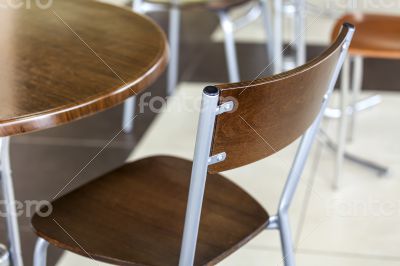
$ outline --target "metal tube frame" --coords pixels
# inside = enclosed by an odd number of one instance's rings
[[[300,66],[306,62],[306,53],[305,30],[305,16],[306,2],[303,0],[288,1],[282,0],[274,0],[274,26],[275,42],[274,49],[279,55],[275,61],[275,65],[274,69],[276,74],[284,70],[288,70],[294,67]],[[292,20],[293,33],[295,48],[295,53],[294,57],[283,55],[283,15],[289,16]]]
[[[274,18],[273,29],[274,27],[273,33],[274,31],[273,45],[275,54],[273,58],[273,70],[274,74],[278,74],[278,73],[282,72],[283,68],[283,33],[282,35],[283,27],[282,28],[283,21],[283,17],[282,15],[283,11],[283,7],[282,0],[274,0],[274,15],[273,20]]]
[[[13,266],[22,266],[23,264],[22,253],[20,239],[18,220],[16,207],[15,203],[14,188],[13,184],[11,167],[10,160],[10,137],[4,137],[0,139],[0,144],[1,156],[0,160],[1,174],[1,182],[4,200],[5,202],[5,210],[7,215],[6,220],[10,254],[11,258],[11,262]]]
[[[168,69],[167,84],[167,95],[172,95],[177,85],[179,72],[178,73],[179,65],[179,52],[180,22],[181,12],[179,7],[175,4],[170,8],[169,13],[169,32],[170,52],[171,56],[170,57],[170,61]]]
[[[224,33],[224,39],[225,51],[227,63],[229,78],[229,82],[237,82],[240,80],[238,67],[237,56],[234,38],[234,24],[230,18],[225,10],[217,12],[220,20],[221,27]]]
[[[280,50],[275,50],[274,39],[274,33],[272,19],[273,18],[271,5],[270,1],[264,0],[260,0],[260,3],[261,13],[263,21],[266,37],[267,39],[268,37],[268,42],[266,42],[266,46],[269,61],[270,61],[273,67],[273,72],[276,73],[274,61],[275,59],[275,55],[279,54]]]
[[[338,143],[337,147],[336,158],[336,162],[334,174],[334,178],[332,186],[335,190],[339,187],[340,177],[342,174],[344,157],[346,137],[347,125],[347,115],[342,115],[339,121],[337,136]],[[346,113],[349,92],[350,82],[349,83],[350,77],[350,60],[351,59],[347,58],[344,63],[341,77],[340,100],[340,109],[342,114]]]
[[[353,109],[351,110],[356,110],[356,107],[358,103],[358,98],[359,100],[362,88],[363,72],[363,63],[364,61],[362,56],[354,56],[352,57],[353,65],[353,70],[352,85],[351,87],[352,91],[352,95],[350,107]],[[354,136],[354,130],[355,126],[356,112],[352,112],[350,116],[349,123],[347,138],[348,142],[352,140]]]
[[[136,96],[137,97],[136,95],[125,100],[123,108],[123,113],[122,126],[123,130],[125,133],[129,133],[133,132],[134,128],[134,121],[133,117],[135,116]],[[138,13],[143,13],[142,5],[143,1],[144,0],[133,0],[132,3],[132,10]]]
[[[287,266],[291,266],[295,265],[294,250],[290,227],[288,215],[288,212],[303,171],[314,140],[318,132],[323,115],[333,91],[335,84],[348,52],[348,48],[354,33],[354,28],[350,28],[343,45],[339,59],[332,76],[319,113],[317,117],[311,126],[303,136],[300,143],[293,163],[284,188],[278,207],[278,214],[270,218],[270,223],[267,227],[267,229],[276,229],[280,231],[281,240],[284,264]]]
[[[234,21],[229,18],[226,10],[219,11],[218,14],[220,21],[221,27],[224,33],[224,41],[227,65],[230,82],[236,82],[240,80],[237,57],[234,38],[234,31],[239,28],[253,21],[262,13],[267,35],[275,41],[272,26],[267,17],[271,17],[271,11],[269,6],[267,0],[259,0],[259,3],[251,8],[247,14],[240,18]],[[170,11],[169,33],[170,53],[171,53],[167,79],[167,95],[172,95],[176,87],[178,80],[179,58],[179,42],[180,20],[180,13],[179,0],[172,0],[174,1],[172,6],[167,6],[162,4],[152,3],[141,0],[134,0],[132,5],[133,10],[142,13],[157,11]],[[267,51],[270,57],[271,58],[281,50],[277,48],[277,44],[273,41],[273,45],[267,46]],[[127,101],[124,116],[127,118],[123,120],[127,122],[132,109],[132,101]],[[274,73],[280,72],[280,68],[274,63]],[[131,131],[133,126],[127,126],[126,132]],[[275,57],[273,62],[277,61],[278,66],[281,59],[275,59]]]
[[[305,30],[305,9],[306,5],[305,4],[305,0],[296,0],[296,11],[294,19],[293,19],[295,31],[296,57],[296,66],[298,66],[303,65],[306,61],[306,51]]]
[[[215,121],[218,109],[218,104],[219,96],[218,89],[214,87],[206,87],[203,92],[200,115],[198,126],[191,177],[188,201],[187,205],[182,243],[179,264],[179,266],[188,266],[193,265],[196,247],[203,198],[207,174],[207,170],[209,163],[211,144]]]
[[[47,262],[47,252],[49,244],[46,240],[42,238],[38,238],[35,245],[33,262],[33,266],[46,266]]]

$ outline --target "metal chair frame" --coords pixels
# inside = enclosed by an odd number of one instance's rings
[[[363,57],[350,55],[344,64],[341,77],[340,98],[340,104],[339,108],[333,108],[327,107],[325,114],[325,118],[339,119],[339,123],[336,142],[332,140],[324,130],[320,129],[321,133],[320,140],[327,144],[327,147],[335,152],[335,161],[334,176],[332,186],[336,190],[340,185],[340,177],[342,176],[344,160],[348,160],[370,169],[376,172],[380,176],[387,174],[389,168],[374,162],[360,157],[345,151],[346,142],[353,141],[355,124],[357,113],[371,108],[381,103],[381,95],[375,95],[360,100],[360,96],[362,88],[363,70]],[[274,0],[274,32],[276,37],[274,41],[276,51],[282,51],[283,47],[282,32],[283,31],[282,22],[283,17],[287,16],[291,18],[293,22],[294,33],[295,57],[290,57],[284,56],[282,52],[276,59],[275,68],[279,72],[283,70],[287,70],[303,64],[306,59],[306,44],[304,39],[305,31],[304,14],[306,10],[315,11],[321,11],[317,7],[302,0]],[[336,18],[339,14],[333,11],[325,11],[326,15]],[[350,1],[347,7],[348,10],[352,10],[354,3]],[[352,76],[349,74],[352,70]]]
[[[203,90],[201,108],[196,140],[187,207],[186,212],[179,264],[179,266],[188,266],[194,264],[195,253],[200,221],[202,205],[208,169],[209,165],[221,162],[225,160],[225,154],[222,153],[210,156],[216,117],[231,110],[235,102],[229,102],[218,106],[219,98],[219,91],[216,87],[208,86]],[[283,261],[286,266],[295,266],[294,250],[289,221],[289,216],[288,212],[299,182],[314,140],[319,130],[320,123],[322,119],[341,68],[345,60],[350,42],[354,32],[354,28],[350,28],[342,45],[340,55],[322,102],[320,110],[313,123],[306,131],[303,135],[300,143],[279,202],[277,215],[270,217],[267,229],[279,230],[280,234],[283,254]],[[43,239],[39,238],[36,245],[34,257],[34,266],[45,266],[48,242]]]
[[[3,195],[5,204],[7,232],[9,245],[10,259],[13,266],[23,266],[22,252],[21,248],[19,228],[18,221],[16,205],[12,175],[10,160],[10,137],[2,137],[0,140],[0,174],[2,190]]]
[[[234,37],[234,33],[237,29],[241,28],[250,23],[262,15],[265,28],[266,35],[272,39],[273,33],[272,24],[270,20],[272,17],[272,13],[269,0],[257,0],[250,10],[243,16],[234,21],[230,17],[227,10],[220,10],[217,12],[220,22],[221,27],[224,33],[224,44],[229,77],[229,82],[238,82],[240,78],[235,44]],[[179,0],[170,0],[174,3],[171,7],[164,4],[149,2],[142,0],[133,0],[132,7],[134,11],[142,14],[150,12],[169,11],[170,20],[169,25],[170,60],[167,77],[167,95],[172,95],[176,87],[178,80],[179,44],[179,37],[181,14],[181,9],[179,6]],[[131,118],[135,111],[135,106],[136,98],[135,96],[125,101],[124,105],[123,120],[124,132],[132,132],[134,124]],[[270,60],[274,59],[276,49],[276,45],[268,45],[266,42],[266,47]]]

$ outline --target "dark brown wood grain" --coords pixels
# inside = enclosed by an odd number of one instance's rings
[[[400,16],[369,14],[346,14],[337,21],[333,33],[333,39],[337,35],[343,22],[348,22],[354,25],[356,29],[349,51],[350,54],[355,55],[359,55],[365,57],[392,59],[400,59]]]
[[[237,110],[217,116],[211,154],[217,154],[223,152],[227,154],[226,160],[210,166],[208,171],[213,172],[224,171],[251,163],[273,154],[285,147],[301,136],[311,124],[320,110],[324,95],[326,91],[339,57],[348,28],[345,27],[331,47],[318,57],[304,65],[291,71],[263,79],[231,84],[223,84],[215,86],[220,90],[220,103],[234,100]]]
[[[178,0],[178,4],[180,8],[205,8],[216,11],[220,10],[224,10],[253,1],[254,0]],[[173,6],[173,0],[144,0],[147,2],[161,4],[169,6]]]
[[[103,261],[120,265],[178,265],[179,256],[192,162],[172,157],[150,157],[126,165],[54,201],[52,214],[48,217],[34,216],[32,222],[37,234],[58,247]],[[249,195],[239,187],[224,177],[208,174],[195,261],[195,265],[215,264],[243,245],[266,227],[269,214]],[[67,235],[60,226],[68,233]]]
[[[160,75],[166,65],[167,47],[165,36],[159,27],[149,19],[128,10],[89,0],[53,0],[49,8],[43,9],[33,2],[30,8],[0,8],[0,136],[14,135],[55,126],[78,119],[116,105],[128,97],[145,89]]]

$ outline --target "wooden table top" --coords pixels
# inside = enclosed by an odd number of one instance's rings
[[[32,1],[31,8],[0,8],[0,136],[8,136],[48,128],[75,120],[111,107],[146,88],[159,76],[166,66],[168,48],[165,36],[160,28],[150,20],[129,10],[89,0],[53,0],[49,8],[42,9]]]

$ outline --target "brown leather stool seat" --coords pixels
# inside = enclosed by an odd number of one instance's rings
[[[337,21],[333,32],[332,39],[335,39],[343,23],[348,22],[354,25],[356,29],[349,52],[352,55],[357,55],[367,57],[393,59],[400,59],[400,16],[395,16],[371,14],[347,14]]]

